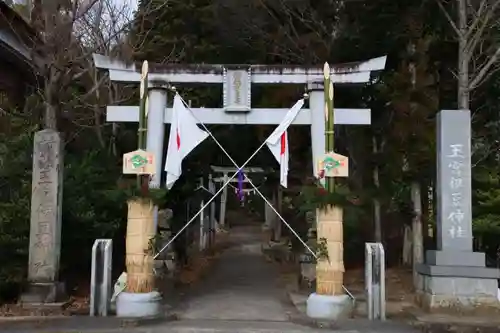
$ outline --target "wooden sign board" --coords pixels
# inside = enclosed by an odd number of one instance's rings
[[[323,175],[323,177],[348,177],[349,166],[347,157],[333,152],[329,152],[324,155],[318,162],[318,174]]]
[[[140,175],[147,174],[151,175],[156,173],[155,166],[155,161],[154,154],[143,150],[135,150],[137,151],[130,152],[123,155],[123,174],[135,174]]]

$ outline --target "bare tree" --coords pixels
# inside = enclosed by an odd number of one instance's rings
[[[381,208],[381,203],[380,199],[375,195],[373,199],[374,211],[374,238],[375,242],[383,243],[382,234]],[[384,138],[380,144],[379,144],[377,139],[375,135],[372,138],[372,151],[375,157],[379,152],[384,151],[384,148],[386,141]],[[380,177],[379,167],[376,163],[373,169],[373,182],[378,192],[380,189],[380,182],[379,175]]]
[[[126,2],[119,3],[112,0],[34,0],[31,12],[31,25],[35,31],[28,46],[32,51],[31,60],[28,64],[41,80],[36,89],[36,94],[43,104],[42,116],[44,128],[57,129],[59,121],[64,120],[82,127],[93,127],[103,148],[106,144],[102,131],[105,104],[117,103],[131,97],[132,91],[125,89],[117,89],[103,73],[98,73],[94,66],[92,58],[92,53],[100,53],[130,61],[138,46],[131,45],[129,33],[136,19],[132,10]]]
[[[340,15],[343,5],[343,1],[337,0],[330,1],[328,6],[323,6],[317,0],[256,0],[239,3],[228,0],[218,0],[214,2],[218,14],[225,19],[219,27],[220,33],[226,38],[240,44],[245,42],[249,48],[254,49],[259,43],[268,55],[275,57],[286,63],[315,64],[324,62],[330,55],[339,34],[341,22]],[[231,29],[226,28],[229,24]]]
[[[129,43],[128,28],[133,13],[131,8],[125,3],[118,5],[114,0],[100,0],[80,22],[78,30],[82,45],[93,52],[113,57],[118,57],[131,61],[133,48]],[[94,87],[87,94],[78,97],[80,107],[85,111],[90,110],[92,111],[85,120],[93,124],[98,141],[102,147],[108,146],[103,134],[104,125],[102,121],[106,104],[117,104],[130,98],[133,92],[129,89],[119,89],[115,83],[111,82],[105,73],[100,73],[94,66],[92,56],[87,56],[83,61],[84,67],[90,69],[83,78],[89,81],[89,86]],[[115,140],[119,124],[113,123],[111,141],[109,146],[116,156],[116,150]]]
[[[78,38],[74,35],[75,27],[80,19],[96,4],[97,0],[70,1],[60,0],[36,0],[33,4],[33,9],[31,15],[32,23],[37,35],[32,50],[33,70],[43,78],[43,83],[39,90],[44,102],[44,128],[57,129],[57,120],[62,111],[61,98],[64,94],[62,90],[83,74],[79,61],[84,55]]]
[[[450,25],[458,41],[458,69],[456,75],[458,82],[458,93],[457,100],[458,108],[463,109],[470,109],[471,97],[471,92],[483,83],[494,73],[499,69],[500,49],[500,43],[498,40],[499,16],[500,0],[479,0],[475,1],[467,0],[436,0],[441,10],[444,14]]]

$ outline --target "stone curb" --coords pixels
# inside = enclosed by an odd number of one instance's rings
[[[8,317],[0,318],[0,330],[29,325],[27,330],[36,329],[51,329],[57,327],[57,330],[75,330],[94,331],[140,327],[154,326],[165,323],[177,321],[179,317],[175,314],[162,315],[162,316],[147,318],[119,318],[114,316],[104,317],[74,316],[26,316]]]
[[[484,325],[480,326],[476,325],[463,323],[457,324],[435,323],[422,322],[417,320],[411,325],[420,330],[420,331],[424,333],[496,333],[500,332],[500,325],[491,325],[493,326]]]
[[[14,316],[4,317],[0,316],[0,326],[4,323],[22,322],[43,321],[57,320],[60,319],[68,318],[71,316],[60,315],[44,316],[39,315],[35,316]]]

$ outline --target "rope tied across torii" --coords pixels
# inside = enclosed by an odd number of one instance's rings
[[[270,135],[240,167],[208,129],[203,122],[196,118],[180,95],[176,92],[174,99],[174,109],[166,162],[165,167],[167,174],[167,187],[171,188],[182,173],[181,165],[184,158],[200,143],[209,136],[212,138],[217,145],[237,169],[235,173],[225,181],[221,187],[189,221],[179,231],[155,256],[154,259],[171,244],[211,203],[238,174],[242,174],[255,191],[266,203],[312,255],[317,258],[316,254],[299,236],[296,232],[286,221],[261,192],[246,175],[242,170],[256,155],[266,144],[280,164],[280,183],[286,187],[287,183],[286,179],[288,172],[288,140],[286,131],[297,115],[304,104],[304,99],[308,97],[306,93],[303,98],[298,100],[285,116],[281,123]],[[202,126],[203,130],[198,127],[197,122]]]

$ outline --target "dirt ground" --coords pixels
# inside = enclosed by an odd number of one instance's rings
[[[51,307],[39,307],[33,306],[28,307],[17,304],[5,304],[0,307],[0,318],[28,317],[39,316],[61,316],[88,315],[90,299],[89,297],[90,291],[90,281],[82,281],[78,290],[73,290],[67,302]],[[227,234],[223,233],[217,235],[216,243],[210,252],[193,254],[188,265],[182,267],[176,275],[176,280],[174,283],[178,284],[181,288],[188,288],[192,285],[197,283],[208,271],[214,261],[222,250],[228,246],[227,241]]]
[[[391,268],[386,271],[386,309],[388,317],[406,317],[413,316],[418,309],[414,302],[413,280],[411,269],[401,268]],[[364,269],[346,270],[344,277],[344,285],[356,299],[359,316],[366,316],[363,305],[366,301],[364,287]],[[304,286],[299,287],[298,280],[299,265],[290,264],[280,264],[281,270],[281,279],[280,283],[284,283],[289,291],[301,294],[308,295],[314,290],[311,288],[304,288]]]
[[[386,270],[386,299],[389,301],[413,301],[413,278],[411,269],[403,268],[391,268]],[[364,294],[364,282],[365,278],[363,269],[359,269],[355,270],[349,270],[345,272],[344,279],[344,283],[348,290],[355,295],[360,295]]]

